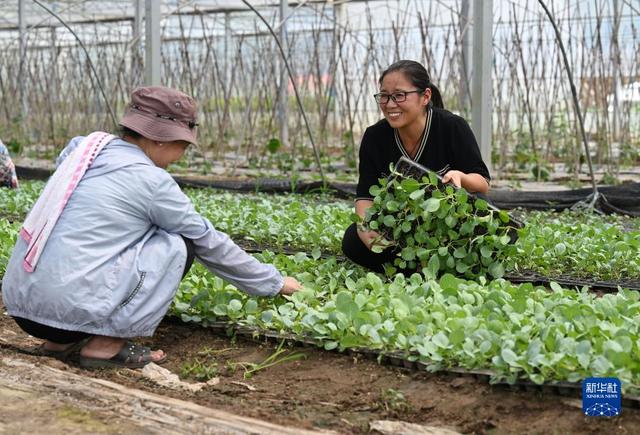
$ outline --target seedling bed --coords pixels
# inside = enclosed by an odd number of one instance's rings
[[[622,281],[604,281],[583,279],[569,276],[555,277],[548,277],[532,272],[524,272],[520,273],[509,273],[505,274],[504,279],[513,283],[531,283],[535,285],[543,285],[547,286],[552,281],[565,286],[581,288],[587,286],[590,291],[594,291],[608,293],[613,293],[617,292],[619,288],[623,288],[640,291],[640,281],[636,280]],[[278,254],[293,255],[303,251],[295,249],[266,245],[239,238],[235,242],[249,253],[260,253],[266,251],[270,251]],[[334,257],[340,262],[345,261],[349,261],[346,257],[325,251],[321,251],[319,258],[326,258]]]
[[[490,380],[496,376],[496,372],[488,369],[467,369],[454,367],[436,370],[458,377],[471,377],[480,381],[513,391],[524,391],[535,393],[550,394],[571,397],[581,397],[582,391],[582,386],[580,382],[547,382],[540,384],[525,380],[518,380],[513,383],[502,381],[493,382]],[[206,328],[210,328],[221,334],[227,334],[231,333],[258,341],[268,340],[277,343],[284,341],[291,345],[306,347],[322,348],[322,343],[309,338],[297,336],[295,334],[283,333],[271,330],[266,330],[255,327],[237,324],[232,322],[219,321],[208,324]],[[431,363],[426,361],[418,361],[405,354],[397,352],[388,352],[365,348],[350,348],[344,351],[349,355],[360,356],[375,360],[384,365],[403,368],[415,372],[427,370]],[[622,398],[623,407],[640,409],[640,396],[625,394]],[[182,322],[178,317],[171,317],[172,322]],[[340,352],[335,349],[330,352]]]

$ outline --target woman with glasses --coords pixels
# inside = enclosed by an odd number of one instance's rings
[[[379,92],[374,97],[385,118],[367,128],[362,138],[359,155],[359,179],[357,187],[355,208],[358,215],[364,218],[366,210],[372,205],[373,196],[369,192],[371,186],[378,184],[378,180],[387,176],[391,167],[403,156],[425,166],[443,176],[443,182],[450,182],[471,192],[487,193],[489,189],[490,174],[482,159],[476,140],[467,122],[462,118],[444,109],[441,95],[438,89],[431,81],[426,69],[420,63],[409,60],[401,60],[388,67],[379,78]],[[344,254],[356,263],[378,272],[384,272],[384,263],[391,263],[397,254],[391,248],[378,254],[371,251],[372,243],[378,235],[375,231],[359,231],[355,223],[345,231],[342,244]]]
[[[226,234],[216,231],[210,222],[196,212],[193,205],[165,168],[182,156],[189,145],[196,143],[196,105],[192,98],[178,91],[162,87],[145,87],[134,90],[127,111],[120,121],[121,137],[99,132],[73,139],[60,155],[57,168],[24,223],[2,281],[2,296],[7,310],[25,332],[44,340],[37,353],[63,359],[79,349],[79,363],[84,367],[141,367],[150,362],[160,363],[166,359],[165,352],[130,343],[127,338],[152,335],[171,303],[181,280],[189,269],[195,257],[212,272],[248,293],[257,296],[291,294],[301,287],[295,279],[283,276],[274,266],[261,263],[234,244]]]

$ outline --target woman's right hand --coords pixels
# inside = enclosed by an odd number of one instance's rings
[[[362,231],[358,230],[357,233],[360,239],[369,250],[371,250],[373,243],[375,239],[380,237],[380,234],[375,231]]]
[[[302,288],[302,286],[295,278],[291,277],[284,277],[284,283],[279,293],[283,295],[291,295]]]

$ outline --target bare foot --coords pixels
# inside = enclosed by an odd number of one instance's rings
[[[100,336],[93,336],[80,351],[80,355],[88,358],[105,359],[109,359],[118,354],[126,342],[126,339],[112,337]],[[163,350],[155,350],[150,353],[152,361],[160,361],[166,356]]]

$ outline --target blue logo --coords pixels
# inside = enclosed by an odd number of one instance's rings
[[[586,378],[582,384],[582,407],[583,411],[586,416],[601,417],[612,417],[620,415],[622,410],[621,403],[621,381],[617,378]]]

